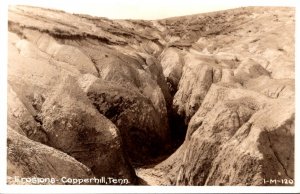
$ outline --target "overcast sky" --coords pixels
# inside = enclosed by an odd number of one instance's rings
[[[288,1],[274,0],[246,0],[240,1],[236,0],[232,1],[228,0],[10,0],[8,4],[23,4],[64,10],[73,13],[82,13],[114,19],[156,19],[169,17],[215,11],[250,5],[274,5]]]

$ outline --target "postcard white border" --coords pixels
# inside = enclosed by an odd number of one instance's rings
[[[1,156],[0,159],[0,193],[71,193],[300,193],[299,164],[300,164],[299,155],[299,118],[297,110],[299,110],[299,102],[296,100],[296,113],[295,134],[295,141],[296,145],[295,150],[295,186],[291,187],[291,186],[286,187],[274,186],[267,187],[263,186],[252,186],[248,187],[240,186],[221,186],[168,186],[74,186],[56,186],[52,185],[48,186],[37,186],[19,185],[21,186],[6,185],[6,167],[7,163],[6,158],[7,116],[6,109],[7,111],[7,39],[7,10],[8,4],[21,4],[32,3],[43,0],[15,0],[13,1],[0,1],[0,31],[1,54],[0,77],[0,87],[1,91],[0,98],[1,105],[0,116],[0,145]],[[296,99],[298,99],[299,95],[299,78],[297,78],[299,74],[299,39],[299,7],[300,1],[294,0],[253,0],[249,1],[225,0],[221,1],[217,0],[213,0],[209,1],[205,0],[202,5],[223,3],[240,6],[291,6],[296,7],[296,65],[295,63],[296,73]],[[75,3],[75,1],[67,0],[61,0],[57,3]],[[151,0],[152,3],[157,3],[159,6],[159,0]],[[87,0],[83,1],[76,1],[76,3],[84,2],[88,2],[92,0]],[[102,1],[96,1],[100,3]]]

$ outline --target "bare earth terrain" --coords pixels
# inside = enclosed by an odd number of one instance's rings
[[[216,12],[150,21],[138,20],[113,20],[85,15],[71,14],[60,11],[26,6],[10,6],[8,18],[8,148],[8,184],[22,184],[12,177],[34,177],[59,179],[63,177],[74,178],[112,177],[118,179],[127,179],[132,185],[293,185],[294,176],[295,73],[295,53],[294,49],[295,9],[285,7],[248,7]],[[275,184],[268,180],[280,180]]]

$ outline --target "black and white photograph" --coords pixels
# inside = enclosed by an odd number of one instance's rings
[[[298,11],[294,1],[285,4],[281,1],[268,1],[264,4],[239,1],[235,4],[224,1],[209,2],[205,1],[153,1],[142,0],[70,1],[15,1],[4,6],[6,19],[0,24],[6,34],[4,44],[6,51],[2,59],[2,66],[6,66],[1,75],[5,83],[1,83],[2,95],[6,97],[1,109],[4,117],[1,121],[3,141],[2,156],[6,163],[2,165],[6,190],[0,192],[8,193],[16,188],[18,192],[29,192],[36,187],[41,192],[59,192],[61,187],[70,192],[159,192],[194,192],[210,191],[221,192],[223,188],[233,192],[252,192],[244,189],[263,188],[269,192],[299,192],[299,172],[295,150],[299,152],[297,147],[295,110],[296,44],[296,15]]]

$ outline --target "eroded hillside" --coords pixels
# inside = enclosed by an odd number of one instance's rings
[[[10,6],[8,18],[8,126],[8,176],[58,178],[65,176],[75,178],[110,177],[127,179],[132,184],[167,185],[267,185],[264,180],[275,179],[294,180],[294,161],[295,73],[294,32],[295,25],[293,8],[275,7],[249,7],[217,12],[151,21],[137,20],[113,20],[85,15],[71,14],[60,11],[26,6]],[[9,183],[15,184],[19,183],[9,179]]]

